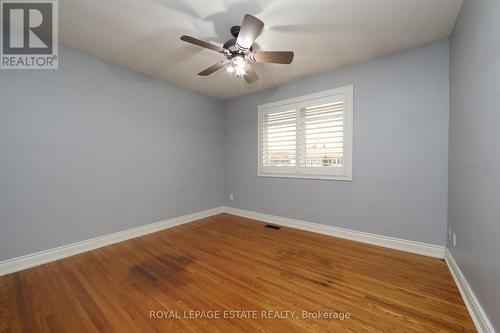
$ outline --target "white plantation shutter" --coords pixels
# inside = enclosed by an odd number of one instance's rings
[[[342,88],[285,101],[259,106],[259,176],[275,176],[350,180],[352,167],[352,86]]]
[[[262,163],[263,166],[295,166],[297,157],[296,146],[296,113],[295,109],[290,111],[286,111],[264,114],[261,119],[262,123],[262,142],[263,140]]]
[[[300,133],[299,137],[302,142],[302,152],[299,165],[307,167],[342,167],[344,159],[344,101],[305,108],[300,111]]]

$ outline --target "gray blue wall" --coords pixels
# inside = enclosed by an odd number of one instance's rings
[[[225,140],[226,178],[226,204],[238,208],[346,228],[440,245],[446,244],[447,204],[449,82],[449,65],[448,40],[442,40],[425,46],[401,52],[360,64],[292,82],[272,89],[226,102],[226,135]],[[347,182],[257,177],[257,105],[343,86],[354,83],[354,136],[353,181]],[[234,194],[234,201],[227,200],[229,192]]]
[[[500,331],[500,204],[500,36],[500,0],[465,0],[463,7],[450,42],[450,133],[449,166],[449,227],[457,234],[457,247],[448,244],[452,253],[497,330]]]
[[[60,54],[60,70],[0,71],[0,261],[94,237],[218,206],[223,204],[224,174],[223,170],[224,120],[221,104],[214,100],[179,88],[73,50],[62,48]]]

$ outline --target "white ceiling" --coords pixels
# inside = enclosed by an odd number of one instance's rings
[[[225,0],[60,0],[60,42],[65,45],[165,80],[186,88],[220,99],[227,99],[278,85],[305,76],[368,60],[381,55],[427,43],[450,35],[463,0]],[[230,38],[230,26],[240,25],[245,13],[255,15],[265,23],[264,29],[257,41],[257,50],[291,50],[295,52],[294,62],[290,65],[266,64],[253,65],[261,79],[251,86],[222,70],[208,77],[201,77],[196,74],[224,58],[221,54],[184,43],[178,37],[185,34],[221,45]]]

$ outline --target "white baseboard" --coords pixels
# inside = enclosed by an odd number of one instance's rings
[[[485,312],[474,293],[465,277],[448,249],[446,251],[445,260],[457,286],[461,294],[465,304],[479,333],[495,333],[495,331]]]
[[[89,251],[98,248],[141,236],[176,226],[219,214],[224,212],[224,206],[193,213],[146,225],[110,234],[47,250],[0,262],[0,276],[23,270],[32,267]]]
[[[327,235],[356,241],[412,253],[442,259],[445,257],[445,247],[425,243],[368,233],[326,225],[309,222],[276,216],[229,207],[225,207],[225,212],[235,215],[265,222],[289,227]]]
[[[101,247],[141,236],[168,228],[225,212],[231,214],[275,224],[351,240],[432,257],[439,258],[445,258],[445,247],[373,234],[341,228],[260,213],[229,207],[218,207],[211,209],[186,215],[155,223],[146,225],[83,241],[0,262],[0,276],[71,256],[92,250]]]

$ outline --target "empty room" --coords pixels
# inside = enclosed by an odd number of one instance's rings
[[[500,333],[500,0],[0,0],[0,332],[209,332]]]

